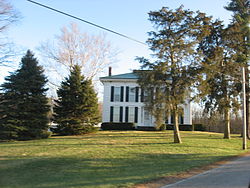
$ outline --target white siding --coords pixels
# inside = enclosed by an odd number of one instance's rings
[[[126,86],[129,86],[130,88],[134,87],[138,87],[138,84],[137,84],[135,79],[121,80],[117,79],[117,80],[110,81],[112,80],[101,80],[103,84],[104,88],[103,103],[102,122],[110,122],[110,108],[111,106],[118,107],[123,107],[123,122],[125,122],[125,107],[133,108],[138,107],[138,121],[137,126],[154,126],[154,119],[152,116],[150,119],[150,123],[144,124],[144,117],[145,115],[143,110],[144,104],[140,102],[141,100],[141,91],[139,88],[139,95],[138,102],[125,102],[126,100]],[[111,86],[118,87],[124,86],[123,98],[123,102],[111,102]],[[191,104],[189,102],[185,105],[183,105],[184,111],[184,124],[192,124]],[[170,118],[169,116],[168,121],[170,124]]]

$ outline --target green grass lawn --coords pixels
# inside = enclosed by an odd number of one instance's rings
[[[183,144],[174,144],[172,141],[172,131],[160,132],[126,131],[101,131],[95,134],[80,136],[54,137],[49,139],[30,141],[6,142],[0,143],[0,187],[3,188],[52,188],[75,187],[124,187],[156,178],[168,175],[172,175],[189,169],[195,167],[206,165],[224,158],[228,156],[233,156],[242,153],[242,145],[241,138],[235,136],[230,140],[224,140],[222,134],[197,132],[181,132]]]

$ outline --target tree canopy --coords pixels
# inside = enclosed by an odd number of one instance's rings
[[[142,71],[140,74],[139,84],[146,90],[150,91],[152,100],[146,101],[146,105],[150,111],[156,116],[156,122],[160,124],[164,122],[164,115],[172,113],[174,117],[174,142],[181,143],[181,139],[179,133],[179,126],[178,117],[181,112],[182,114],[182,105],[185,104],[190,97],[190,89],[192,84],[196,79],[198,63],[199,63],[202,55],[197,49],[199,43],[202,38],[208,34],[209,30],[207,24],[212,19],[199,11],[195,12],[188,10],[184,10],[182,6],[175,10],[164,7],[158,11],[151,11],[149,14],[149,19],[155,27],[155,31],[148,32],[150,37],[147,42],[152,50],[155,61],[151,61],[142,57],[141,58],[137,58],[142,65],[142,69],[147,71]]]

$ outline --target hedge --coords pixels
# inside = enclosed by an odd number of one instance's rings
[[[135,128],[135,127],[134,123],[128,123],[116,122],[118,123],[112,122],[106,122],[101,124],[101,129],[104,130],[134,130]]]
[[[196,131],[206,131],[205,125],[204,127],[202,124],[193,124],[193,130]]]
[[[193,130],[193,126],[189,124],[183,124],[179,125],[179,130],[182,131],[192,131]],[[166,130],[174,130],[174,125],[172,124],[167,124],[166,126]]]

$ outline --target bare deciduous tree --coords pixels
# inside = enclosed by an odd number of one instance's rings
[[[8,66],[9,61],[8,61],[10,57],[11,57],[14,55],[13,48],[13,44],[8,42],[8,40],[6,40],[6,35],[5,37],[4,33],[8,28],[10,25],[17,21],[20,16],[19,12],[16,10],[14,8],[9,2],[8,0],[0,0],[0,66]]]
[[[72,23],[67,27],[62,27],[60,35],[56,36],[54,42],[48,41],[42,43],[39,49],[43,56],[49,60],[49,64],[45,65],[46,69],[51,71],[55,71],[59,76],[64,77],[66,76],[65,73],[68,73],[71,68],[75,65],[79,65],[85,77],[93,80],[99,73],[113,61],[115,56],[115,52],[112,48],[110,42],[106,42],[105,35],[91,35],[87,33],[80,30],[77,24]]]

